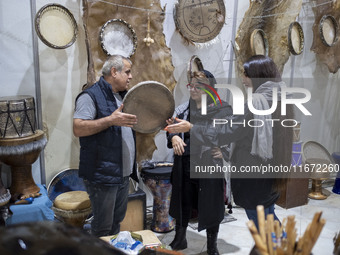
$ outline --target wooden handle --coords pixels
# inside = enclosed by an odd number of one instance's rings
[[[262,255],[268,255],[267,247],[266,246],[259,234],[255,225],[253,221],[251,219],[248,223],[247,221],[247,225],[251,234],[252,234],[253,240],[254,238],[256,248],[260,251]]]
[[[257,210],[257,214],[259,229],[259,233],[264,243],[267,243],[266,236],[265,221],[265,217],[264,206],[260,205],[258,205],[256,209]]]

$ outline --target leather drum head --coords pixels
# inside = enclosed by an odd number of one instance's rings
[[[169,89],[164,85],[158,82],[154,81],[145,81],[139,83],[128,91],[128,92],[124,98],[123,103],[124,105],[123,112],[133,114],[137,116],[138,122],[133,128],[136,131],[142,133],[152,133],[158,131],[166,126],[166,120],[172,117],[174,112],[175,104],[173,96]]]
[[[264,31],[260,29],[254,29],[252,33],[250,39],[250,44],[251,50],[253,55],[263,55],[267,56],[268,54],[268,40],[266,35]]]
[[[77,24],[72,13],[65,7],[61,5],[57,4],[47,4],[41,8],[38,12],[35,17],[35,28],[38,36],[41,40],[44,43],[48,46],[55,49],[64,49],[72,45],[76,41],[78,30]]]
[[[304,35],[303,30],[301,26],[298,22],[294,22],[290,24],[288,32],[288,44],[290,51],[293,55],[299,55],[303,52],[304,46]]]
[[[199,56],[193,55],[190,60],[187,67],[187,75],[188,83],[190,83],[193,76],[193,73],[196,71],[203,71],[204,69],[203,65],[201,61],[198,57]]]

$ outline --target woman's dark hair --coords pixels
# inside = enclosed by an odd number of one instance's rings
[[[276,65],[273,60],[269,57],[262,55],[255,55],[251,57],[243,64],[244,71],[244,75],[252,80],[253,87],[253,91],[257,91],[255,90],[262,84],[268,81],[279,82],[282,80],[281,75]]]
[[[286,115],[284,116],[281,115],[281,103],[278,103],[277,109],[273,112],[271,118],[279,120],[274,123],[273,130],[273,164],[277,166],[290,166],[291,162],[292,153],[293,135],[293,127],[285,127],[280,124],[285,119],[294,119],[293,105],[286,105]],[[261,55],[255,55],[248,59],[243,65],[244,69],[244,75],[248,77],[252,80],[253,88],[253,92],[262,84],[268,81],[278,82],[283,81],[277,67],[273,60],[269,57]],[[280,192],[284,189],[287,181],[287,176],[278,176],[275,182],[274,189]],[[271,102],[268,103],[271,105]]]

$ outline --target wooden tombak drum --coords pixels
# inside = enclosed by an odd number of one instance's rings
[[[36,130],[34,98],[30,96],[16,96],[12,97],[0,97],[0,160],[11,167],[12,181],[10,191],[13,199],[16,199],[20,195],[27,195],[37,193],[41,190],[35,183],[32,176],[31,165],[36,161],[47,142],[44,132],[40,130]]]

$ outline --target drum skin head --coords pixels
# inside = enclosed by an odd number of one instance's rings
[[[164,85],[158,82],[154,81],[146,81],[139,83],[128,91],[123,101],[124,106],[123,108],[123,112],[136,115],[138,120],[137,124],[133,126],[134,130],[141,133],[151,133],[156,132],[160,130],[166,126],[166,120],[172,117],[175,109],[175,104],[173,96],[169,89]]]
[[[57,4],[47,4],[41,8],[38,12],[35,17],[35,28],[38,36],[44,44],[52,48],[57,49],[64,49],[71,46],[76,40],[78,32],[78,27],[73,15],[67,8],[61,5]]]
[[[288,44],[290,51],[293,55],[299,55],[303,52],[304,46],[304,35],[303,30],[301,26],[298,22],[294,22],[290,24],[288,32]]]
[[[69,191],[58,195],[54,201],[54,206],[60,209],[69,210],[80,210],[85,209],[91,207],[89,196],[86,191]]]

